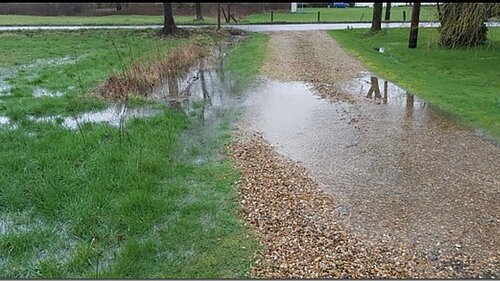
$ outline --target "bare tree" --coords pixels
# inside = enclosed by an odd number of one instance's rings
[[[420,11],[420,2],[416,1],[418,2],[414,2],[412,10],[412,14],[410,30],[409,39],[409,48],[416,48],[417,46],[418,32],[419,19]]]
[[[173,16],[172,7],[172,3],[170,2],[165,2],[163,3],[164,9],[164,22],[163,33],[167,35],[173,35],[177,33],[178,29],[175,23]]]
[[[221,27],[221,7],[220,3],[217,3],[217,29],[219,30]]]
[[[382,11],[382,2],[375,2],[373,8],[373,16],[372,20],[371,31],[372,33],[376,32],[381,31]]]
[[[391,3],[392,2],[388,1],[386,6],[385,13],[385,20],[388,21],[390,20],[391,10]]]
[[[199,21],[203,20],[202,11],[201,2],[196,2],[195,5],[196,12],[196,16],[195,20]]]

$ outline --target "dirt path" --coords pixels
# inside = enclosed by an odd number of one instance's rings
[[[429,278],[498,277],[500,249],[499,235],[500,201],[500,147],[457,125],[456,121],[438,112],[427,104],[396,86],[370,76],[358,61],[347,54],[325,32],[286,32],[272,34],[266,63],[263,67],[263,75],[269,80],[249,98],[246,118],[239,129],[233,151],[243,177],[241,195],[246,219],[253,225],[267,249],[255,267],[254,275],[265,277],[347,278],[398,277]],[[377,81],[386,88],[380,92],[370,90]],[[326,98],[318,100],[313,94]],[[304,81],[306,85],[292,81]]]

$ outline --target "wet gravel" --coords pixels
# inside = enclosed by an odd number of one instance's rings
[[[247,221],[254,226],[266,250],[257,261],[252,272],[255,277],[278,278],[365,278],[371,276],[409,276],[409,272],[380,252],[374,255],[372,249],[367,249],[359,239],[337,227],[335,213],[331,206],[332,196],[319,189],[317,184],[304,169],[278,154],[259,134],[240,129],[232,149],[233,155],[242,174],[240,196],[244,214]]]
[[[335,41],[325,32],[275,32],[271,38],[268,49],[269,57],[265,62],[262,68],[264,75],[271,79],[282,81],[301,81],[310,83],[312,87],[320,97],[328,98],[333,101],[355,101],[356,97],[349,94],[344,91],[344,81],[348,81],[357,75],[363,68],[359,61],[352,57],[347,55]]]
[[[473,131],[460,127],[456,121],[406,93],[388,94],[389,101],[367,95],[368,88],[358,81],[367,74],[359,62],[347,54],[324,32],[272,33],[268,60],[262,69],[265,77],[283,82],[283,86],[257,89],[262,95],[273,95],[283,87],[292,100],[303,94],[295,93],[286,81],[305,81],[315,94],[326,98],[332,106],[305,100],[285,103],[275,116],[265,113],[280,103],[265,108],[273,99],[263,99],[247,109],[247,118],[238,133],[233,149],[235,158],[242,172],[241,194],[245,217],[254,227],[266,248],[254,269],[254,276],[273,278],[347,278],[400,277],[421,278],[498,278],[500,270],[500,223],[500,149],[498,145],[477,136]],[[266,121],[258,120],[259,116],[265,116]]]

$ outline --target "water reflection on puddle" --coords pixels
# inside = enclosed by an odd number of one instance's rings
[[[4,129],[15,130],[18,128],[18,124],[11,122],[10,118],[5,116],[0,116],[0,129]]]
[[[281,82],[266,80],[262,86],[249,95],[245,103],[246,109],[246,117],[253,128],[262,133],[277,149],[281,153],[301,162],[317,158],[328,157],[327,152],[333,147],[340,147],[355,144],[360,135],[351,125],[357,117],[350,104],[342,102],[332,103],[318,97],[311,92],[307,84],[299,82]],[[339,146],[332,146],[335,142]],[[313,160],[310,164],[315,164]]]
[[[217,45],[212,50],[211,57],[200,61],[197,65],[192,67],[186,75],[176,77],[172,76],[168,77],[163,84],[153,89],[152,93],[148,93],[148,98],[155,100],[162,101],[175,108],[181,109],[189,113],[193,110],[193,104],[199,102],[205,115],[210,114],[209,108],[224,106],[224,100],[228,100],[234,87],[234,82],[229,71],[223,71],[224,58],[230,46],[241,38],[235,35],[231,41]]]
[[[438,114],[431,109],[426,102],[418,98],[392,83],[363,72],[361,77],[353,80],[345,87],[350,94],[362,96],[367,103],[354,104],[339,102],[332,103],[315,95],[310,89],[309,85],[301,82],[281,82],[269,80],[265,80],[260,88],[252,89],[245,103],[247,109],[247,116],[255,128],[262,133],[286,155],[301,155],[299,161],[306,161],[313,156],[322,158],[327,156],[326,152],[335,149],[354,148],[368,132],[381,130],[381,126],[361,126],[359,122],[368,120],[377,122],[390,119],[396,125],[390,126],[386,124],[386,128],[397,132],[407,127],[409,121],[415,127],[423,126],[424,122],[432,122]],[[385,133],[373,139],[384,138]]]
[[[367,98],[378,104],[384,104],[395,107],[404,108],[410,107],[415,110],[423,109],[427,107],[427,103],[423,100],[411,94],[406,90],[391,82],[377,77],[369,73],[363,73],[361,77],[355,79],[346,86],[347,91]]]

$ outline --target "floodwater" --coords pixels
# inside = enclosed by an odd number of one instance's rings
[[[0,68],[0,97],[10,95],[10,92],[12,88],[8,81],[12,77],[17,74],[17,70],[8,68]]]
[[[10,118],[4,116],[0,116],[0,125],[6,125],[10,123]]]
[[[32,81],[39,76],[39,70],[42,68],[51,67],[59,65],[70,64],[74,64],[86,56],[84,55],[78,57],[66,56],[53,58],[41,59],[36,59],[33,63],[21,65],[16,67],[8,67],[0,68],[0,97],[5,96],[11,96],[12,85],[8,82],[12,79],[18,78],[21,71],[28,72],[27,78]],[[37,87],[33,89],[33,97],[57,97],[65,95],[60,91],[53,91],[43,88]]]
[[[65,117],[59,116],[50,116],[40,117],[28,116],[29,120],[37,122],[43,122],[58,123],[59,119],[62,126],[69,129],[76,130],[80,126],[86,123],[107,123],[112,126],[118,127],[125,122],[133,118],[137,118],[151,116],[160,113],[160,110],[156,110],[146,107],[129,108],[124,104],[113,104],[104,110],[100,111],[87,112],[76,116]]]
[[[206,119],[212,113],[211,108],[223,106],[223,97],[228,94],[227,88],[224,84],[231,83],[232,80],[222,78],[217,70],[202,70],[198,68],[194,68],[186,75],[176,77],[166,80],[164,84],[153,92],[148,95],[149,98],[163,102],[170,106],[184,111],[188,113],[199,110],[200,119]],[[142,106],[130,108],[124,103],[114,103],[103,110],[86,112],[76,116],[48,116],[40,117],[28,116],[29,121],[42,122],[60,123],[63,127],[74,130],[85,123],[106,123],[112,126],[117,127],[124,125],[128,121],[135,118],[143,118],[160,114],[164,110],[151,108],[150,106]],[[4,123],[9,124],[8,118],[4,117]],[[197,101],[200,108],[195,108]],[[0,125],[3,119],[0,118]]]
[[[199,120],[205,120],[212,114],[214,108],[222,108],[226,109],[237,104],[231,97],[234,82],[229,72],[222,71],[225,56],[230,47],[240,40],[242,36],[234,36],[227,42],[221,42],[214,46],[209,56],[201,60],[185,74],[169,77],[158,87],[147,93],[143,93],[147,98],[165,103],[170,106],[184,111],[189,114],[198,114]],[[142,118],[160,114],[162,110],[144,106],[130,108],[124,103],[112,103],[105,110],[85,112],[76,116],[63,116],[59,115],[38,117],[32,116],[26,116],[30,120],[36,122],[47,122],[55,124],[59,124],[68,129],[75,130],[84,123],[106,123],[115,127],[121,126],[131,119],[136,118]],[[39,60],[29,66],[47,65],[73,63],[79,58],[64,57],[59,59]],[[51,91],[47,89],[38,87],[33,90],[33,97],[62,97],[64,93],[57,91]],[[16,124],[12,124],[8,117],[0,116],[0,125],[11,125],[17,128]]]
[[[64,95],[65,94],[60,91],[53,91],[43,88],[38,87],[33,90],[33,97],[38,97],[36,98],[45,97],[60,97]]]
[[[146,95],[150,99],[164,102],[173,107],[181,109],[187,113],[193,112],[201,108],[200,114],[200,118],[205,119],[211,114],[211,110],[215,108],[220,108],[227,109],[236,105],[236,101],[238,97],[234,95],[234,81],[229,71],[225,71],[223,67],[228,50],[242,38],[242,36],[232,36],[228,42],[221,42],[213,47],[209,56],[201,60],[184,75],[173,77],[168,77],[162,84]]]
[[[314,95],[307,84],[299,82],[281,82],[266,80],[260,88],[253,89],[246,102],[246,118],[252,129],[262,132],[265,138],[282,154],[304,166],[318,182],[323,189],[333,194],[338,214],[347,228],[360,234],[372,241],[393,241],[417,248],[428,254],[456,248],[474,253],[476,257],[497,256],[500,251],[500,240],[496,238],[500,230],[500,148],[498,144],[477,136],[473,131],[463,128],[453,119],[440,112],[425,102],[392,83],[366,73],[361,74],[344,87],[360,101],[356,103],[330,102]]]
[[[150,98],[167,104],[176,108],[192,117],[192,126],[181,135],[180,148],[173,157],[178,157],[184,161],[192,161],[191,150],[199,151],[197,158],[188,164],[203,164],[209,161],[222,159],[222,154],[213,156],[214,152],[221,154],[218,143],[221,139],[217,128],[238,110],[238,105],[241,105],[241,97],[235,89],[235,84],[230,72],[224,71],[225,54],[234,42],[228,42],[215,47],[213,51],[215,58],[200,61],[199,65],[193,67],[187,74],[167,79],[165,83],[150,93],[144,93]],[[26,274],[26,278],[33,277],[33,269],[39,267],[41,262],[49,258],[55,259],[62,265],[67,265],[72,259],[75,250],[79,245],[77,240],[68,234],[66,225],[47,224],[33,219],[33,215],[22,215],[21,219],[16,219],[14,215],[8,214],[0,214],[0,235],[5,234],[19,235],[25,232],[45,231],[48,227],[55,230],[51,231],[52,243],[26,253],[27,261],[21,264],[7,256],[0,256],[0,272],[6,272],[10,277],[13,268]],[[27,118],[36,122],[51,122],[72,130],[87,122],[97,122],[106,123],[112,126],[118,126],[133,118],[140,118],[164,112],[163,110],[144,107],[129,108],[124,104],[113,104],[101,111],[83,113],[74,117],[54,116],[36,117],[32,116]],[[121,244],[107,245],[102,257],[97,264],[91,266],[100,272],[104,272],[115,263],[123,248]],[[0,116],[0,129],[5,125],[12,125],[9,118]],[[205,218],[204,227],[213,227],[209,221]]]
[[[0,256],[0,272],[2,272],[2,276],[14,276],[13,272],[17,272],[14,274],[21,279],[34,277],[32,268],[40,266],[46,259],[54,259],[61,263],[66,263],[70,261],[78,245],[78,241],[71,235],[69,226],[62,223],[49,223],[44,220],[37,219],[33,219],[33,215],[34,211],[22,211],[11,213],[0,213],[0,235],[33,235],[46,232],[47,238],[44,245],[52,245],[43,249],[36,249],[32,252],[29,248],[24,250],[32,255],[31,258],[26,260],[22,263],[13,261],[10,257],[12,255],[4,255]]]

